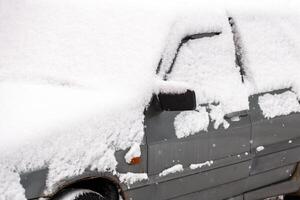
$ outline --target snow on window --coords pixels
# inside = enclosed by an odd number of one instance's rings
[[[209,117],[205,107],[200,107],[195,111],[184,111],[178,114],[175,118],[174,123],[175,131],[177,138],[183,138],[201,131],[204,130],[206,132],[209,124]]]
[[[297,98],[296,94],[290,91],[289,91],[279,94],[275,94],[273,95],[268,93],[263,95],[264,96],[260,96],[258,102],[263,114],[266,118],[273,118],[277,116],[283,115],[287,115],[293,112],[300,112],[300,105],[297,99]]]
[[[214,6],[207,8],[202,2],[199,8],[194,7],[190,10],[194,10],[197,14],[189,15],[185,14],[180,17],[180,19],[174,22],[171,27],[168,34],[166,45],[163,52],[162,62],[160,67],[161,71],[158,74],[163,75],[169,71],[170,66],[172,63],[177,50],[180,43],[181,43],[182,39],[189,35],[202,33],[213,32],[222,32],[227,25],[226,21],[227,17],[225,11],[225,10],[218,8]],[[182,12],[182,8],[180,8],[179,12]],[[201,11],[199,10],[201,7]]]
[[[194,170],[200,168],[204,167],[205,166],[211,166],[213,163],[213,161],[207,161],[203,163],[193,164],[190,165],[190,169]]]
[[[182,45],[182,46],[179,50],[175,63],[171,72],[168,76],[168,80],[179,81],[186,82],[194,88],[196,95],[198,104],[218,102],[218,103],[222,104],[225,114],[228,113],[248,109],[248,96],[246,88],[242,84],[241,76],[238,67],[236,67],[233,39],[228,21],[224,21],[224,26],[221,34],[208,37],[203,37],[198,39],[190,40]]]
[[[160,173],[159,172],[159,176],[166,176],[170,174],[172,174],[183,171],[184,169],[183,170],[183,165],[179,164],[178,164],[176,165],[175,165],[169,168],[164,170]]]
[[[292,86],[299,88],[300,84],[300,47],[299,49],[300,40],[298,34],[300,27],[300,18],[299,11],[293,8],[299,8],[299,6],[289,8],[287,4],[284,4],[280,10],[274,4],[272,7],[266,6],[271,9],[266,10],[249,7],[247,11],[240,9],[232,10],[231,13],[236,25],[236,30],[239,35],[239,43],[243,50],[243,62],[246,74],[246,83],[249,84],[250,94],[258,93],[270,91],[277,89],[287,88]]]
[[[146,180],[148,179],[148,175],[145,173],[133,173],[129,172],[125,174],[119,174],[120,181],[128,185],[128,186],[140,181]]]

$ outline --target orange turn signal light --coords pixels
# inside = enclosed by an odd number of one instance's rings
[[[136,165],[141,163],[141,157],[133,157],[130,162],[131,165]]]

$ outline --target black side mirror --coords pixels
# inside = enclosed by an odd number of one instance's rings
[[[159,102],[162,110],[169,111],[178,111],[195,110],[196,108],[196,99],[195,92],[191,90],[186,90],[186,92],[182,93],[159,93],[158,96]]]

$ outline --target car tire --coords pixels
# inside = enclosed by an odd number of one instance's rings
[[[83,189],[72,189],[62,192],[61,194],[54,198],[54,200],[109,200],[107,199],[106,199],[100,194],[91,190]]]
[[[289,195],[285,195],[284,198],[284,200],[300,200],[300,197],[298,196]]]

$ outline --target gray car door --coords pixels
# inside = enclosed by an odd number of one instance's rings
[[[146,112],[145,124],[146,140],[148,147],[148,174],[151,176],[157,176],[160,172],[177,164],[182,164],[185,171],[165,177],[160,177],[161,181],[169,180],[169,187],[175,188],[172,193],[163,193],[162,187],[158,187],[156,192],[163,199],[207,189],[230,182],[233,182],[242,179],[247,178],[249,174],[250,156],[249,157],[250,146],[251,124],[247,109],[228,114],[224,117],[229,126],[222,125],[216,126],[215,122],[209,117],[204,114],[203,117],[207,117],[207,128],[193,133],[184,137],[178,137],[175,125],[178,116],[184,112],[170,111],[164,111],[160,110],[157,100],[154,96],[151,105]],[[209,40],[213,37],[221,37],[222,33],[212,34],[205,33],[190,37],[190,40],[184,39],[187,46],[198,40],[205,39],[205,43],[215,45],[213,40]],[[208,103],[199,105],[201,110],[195,111],[183,111],[186,112],[203,112],[208,114],[212,106],[219,106],[217,102],[210,104]],[[243,184],[239,184],[235,189],[237,193],[242,191],[244,188]],[[179,57],[182,49],[185,48],[185,44],[180,44],[177,53]],[[173,69],[181,66],[176,64],[176,60],[174,58]],[[200,164],[198,169],[191,167],[191,164]],[[200,117],[199,123],[203,123],[201,119]],[[196,44],[201,46],[201,42]],[[209,59],[218,59],[212,57]],[[241,80],[239,84],[243,84]],[[172,74],[172,69],[169,73]],[[233,68],[237,66],[232,65]]]
[[[298,153],[291,155],[286,150],[300,146],[300,131],[299,133],[300,115],[299,110],[300,106],[297,107],[298,101],[296,96],[290,88],[278,90],[253,95],[249,98],[250,104],[250,109],[252,125],[252,130],[251,147],[256,156],[253,163],[251,174],[255,174],[289,164],[297,162],[300,158]],[[289,112],[288,109],[294,105],[294,110],[298,110],[298,112]],[[284,110],[280,110],[281,105]],[[288,95],[289,99],[285,99]]]

